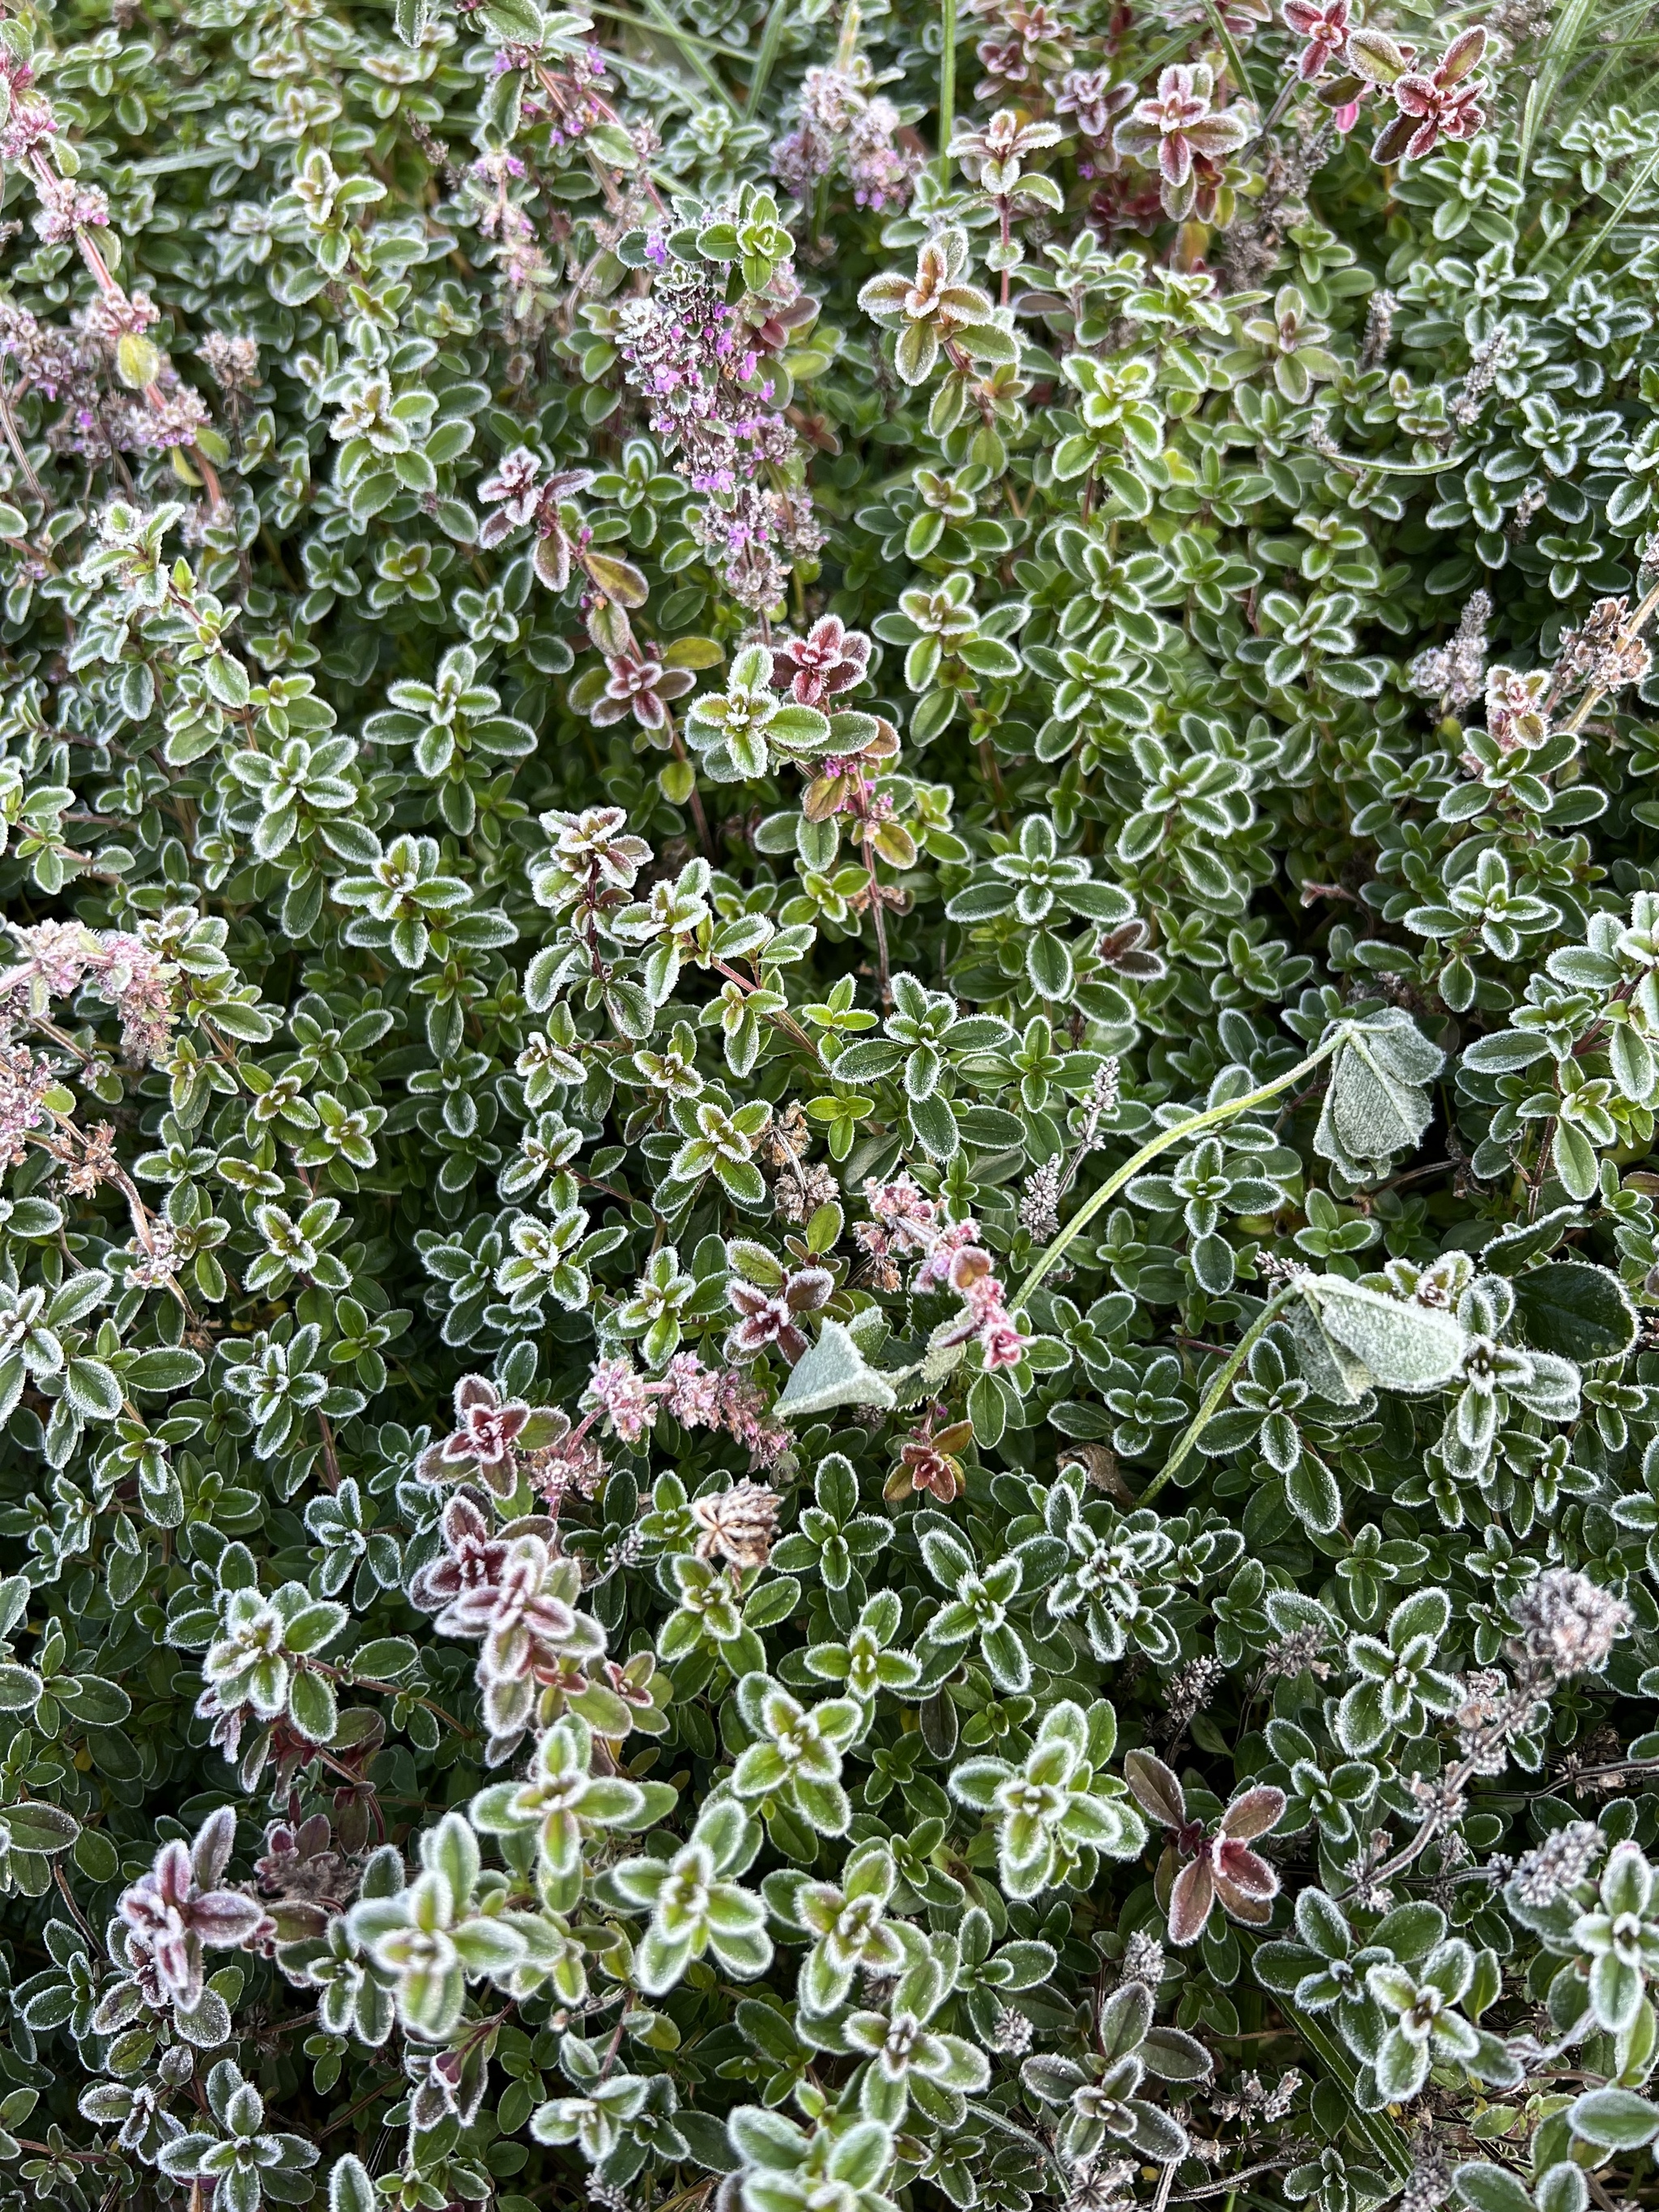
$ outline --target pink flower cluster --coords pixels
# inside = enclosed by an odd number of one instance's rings
[[[150,1066],[166,1048],[174,1018],[171,1003],[171,985],[178,971],[140,937],[125,932],[94,932],[78,924],[49,921],[13,930],[24,954],[20,963],[0,975],[0,1010],[44,1014],[53,999],[66,996],[87,980],[117,1008],[123,1024],[122,1049],[133,1066]]]
[[[873,1218],[854,1232],[864,1249],[878,1261],[921,1255],[922,1261],[910,1284],[913,1293],[949,1288],[963,1302],[962,1319],[937,1340],[944,1346],[977,1340],[988,1370],[1017,1365],[1028,1343],[1007,1309],[1003,1285],[993,1271],[992,1257],[980,1247],[981,1226],[970,1218],[957,1223],[945,1218],[938,1201],[928,1198],[907,1175],[883,1185],[867,1179],[864,1189]]]
[[[0,1166],[16,1166],[26,1158],[26,1135],[46,1124],[51,1117],[42,1100],[57,1079],[48,1062],[36,1060],[25,1046],[0,1047]]]
[[[146,295],[125,298],[117,289],[112,297],[100,294],[71,313],[69,329],[44,323],[12,301],[0,301],[0,358],[13,362],[19,386],[67,404],[46,432],[52,450],[100,464],[119,452],[156,453],[193,443],[198,430],[209,421],[207,407],[163,356],[155,380],[142,392],[124,391],[112,374],[120,340],[128,335],[142,335],[157,319],[157,311]]]
[[[0,77],[10,95],[3,125],[0,125],[0,161],[21,167],[58,131],[59,125],[52,107],[33,88],[33,72],[30,64],[21,58],[9,52],[0,55]]]
[[[852,189],[854,204],[876,212],[905,204],[921,163],[918,154],[894,142],[902,119],[893,101],[871,89],[867,64],[860,58],[852,74],[837,68],[813,67],[805,72],[796,126],[774,144],[770,158],[772,172],[803,206],[811,200],[817,184],[841,168]]]
[[[32,221],[38,235],[47,245],[70,242],[79,228],[108,226],[110,204],[103,191],[48,173],[37,179],[38,209]]]
[[[767,1419],[765,1396],[748,1377],[731,1369],[708,1370],[695,1353],[683,1352],[671,1359],[660,1379],[642,1376],[626,1356],[602,1358],[592,1368],[586,1396],[619,1439],[632,1445],[653,1427],[660,1412],[666,1410],[684,1427],[723,1430],[748,1449],[756,1465],[773,1465],[792,1441],[790,1431]]]
[[[625,300],[617,310],[616,340],[629,383],[652,403],[651,425],[679,471],[708,501],[685,516],[693,537],[723,568],[727,590],[756,612],[775,605],[787,585],[791,561],[813,554],[823,542],[806,491],[780,491],[777,482],[800,449],[795,432],[773,404],[777,387],[764,369],[815,317],[817,305],[804,295],[787,262],[777,265],[762,292],[730,305],[704,271],[669,259],[646,296]]]

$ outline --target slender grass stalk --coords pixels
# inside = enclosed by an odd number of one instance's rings
[[[1279,1076],[1250,1091],[1198,1113],[1158,1133],[1093,1191],[1068,1222],[1037,1257],[1010,1304],[1016,1315],[1025,1310],[1032,1294],[1085,1228],[1144,1167],[1164,1152],[1211,1129],[1220,1127],[1297,1085],[1329,1058],[1344,1034],[1339,1025],[1310,1055]]]
[[[1659,168],[1659,151],[1656,151],[1634,175],[1620,199],[1598,231],[1576,258],[1560,281],[1568,285],[1583,271],[1617,227],[1638,195]]]
[[[1403,2136],[1383,2115],[1362,2112],[1353,2101],[1357,2071],[1346,2047],[1322,2020],[1291,2005],[1285,2006],[1298,2032],[1330,2074],[1347,2094],[1351,2107],[1346,2119],[1398,2184],[1410,2178],[1413,2161]]]
[[[645,16],[627,9],[605,3],[606,0],[592,0],[592,14],[669,38],[684,51],[690,64],[693,52],[712,54],[753,66],[757,56],[751,51],[726,45],[685,30],[673,21],[659,0],[645,0],[650,14]],[[728,101],[736,104],[727,88],[715,79],[716,87]]]
[[[1216,0],[1204,0],[1206,14],[1226,58],[1230,73],[1239,94],[1247,100],[1254,97],[1252,88],[1241,54]]]
[[[956,78],[956,48],[957,31],[957,0],[942,0],[942,35],[939,107],[939,174],[941,184],[948,179],[948,148],[953,133]]]
[[[744,105],[744,114],[752,117],[757,113],[761,97],[774,70],[787,23],[788,9],[783,0],[775,0],[767,16],[760,47],[755,58],[753,70]]]
[[[1194,1417],[1163,1468],[1136,1501],[1138,1505],[1148,1504],[1172,1479],[1194,1449],[1203,1429],[1216,1414],[1229,1387],[1271,1323],[1296,1295],[1296,1284],[1285,1283],[1272,1295],[1214,1377]]]
[[[1517,155],[1517,179],[1525,179],[1536,140],[1557,94],[1566,76],[1590,19],[1595,0],[1565,0],[1548,33],[1534,80],[1529,88],[1522,114]]]

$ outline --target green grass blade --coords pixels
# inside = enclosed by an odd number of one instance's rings
[[[1588,28],[1595,0],[1565,0],[1549,32],[1534,80],[1529,88],[1522,116],[1518,153],[1517,176],[1524,180],[1539,132]]]
[[[756,57],[744,106],[744,115],[752,118],[757,114],[760,100],[775,67],[787,21],[787,9],[781,0],[775,0],[768,15],[760,47]]]

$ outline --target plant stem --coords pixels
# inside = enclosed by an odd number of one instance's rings
[[[1032,1294],[1088,1224],[1152,1160],[1170,1148],[1210,1129],[1218,1127],[1296,1085],[1332,1055],[1344,1032],[1339,1025],[1309,1056],[1285,1073],[1252,1091],[1196,1114],[1158,1133],[1093,1191],[1065,1226],[1038,1256],[1011,1302],[1016,1316],[1025,1310]]]
[[[1296,1294],[1296,1283],[1288,1281],[1273,1294],[1224,1364],[1204,1397],[1191,1424],[1187,1427],[1164,1466],[1135,1501],[1138,1507],[1150,1503],[1170,1481],[1194,1449],[1199,1435],[1214,1415],[1231,1384],[1266,1329]]]
[[[942,0],[942,42],[940,59],[938,151],[939,179],[945,183],[948,173],[947,151],[954,127],[957,26],[957,0]]]
[[[1659,606],[1659,584],[1655,584],[1643,598],[1620,631],[1621,639],[1632,639],[1638,636],[1642,629]],[[1562,726],[1562,734],[1576,734],[1583,726],[1595,706],[1605,695],[1605,687],[1593,685],[1586,693],[1573,714]]]
[[[10,402],[10,394],[0,384],[0,424],[3,424],[4,433],[22,474],[32,493],[44,502],[47,502],[47,495],[30,462],[18,430]]]

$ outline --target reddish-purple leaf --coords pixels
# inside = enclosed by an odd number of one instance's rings
[[[1125,1754],[1124,1775],[1129,1789],[1144,1810],[1166,1826],[1179,1827],[1186,1823],[1184,1791],[1178,1778],[1166,1764],[1149,1752],[1137,1749]]]
[[[1170,1942],[1176,1946],[1187,1946],[1197,1941],[1208,1920],[1215,1897],[1214,1877],[1206,1855],[1187,1863],[1177,1875],[1170,1896],[1169,1909],[1169,1930]]]
[[[1481,59],[1487,40],[1487,32],[1484,27],[1477,26],[1464,32],[1450,43],[1436,74],[1442,84],[1451,84],[1467,75]]]
[[[210,1948],[232,1948],[247,1940],[264,1917],[264,1909],[253,1899],[232,1890],[214,1891],[193,1901],[186,1909],[189,1928]]]
[[[1248,1841],[1272,1832],[1284,1814],[1286,1801],[1284,1792],[1273,1785],[1259,1784],[1245,1790],[1228,1805],[1220,1821],[1220,1833],[1226,1838]]]
[[[191,1850],[191,1864],[195,1882],[204,1890],[215,1889],[228,1863],[234,1842],[236,1817],[234,1806],[221,1806],[208,1818],[198,1832]]]
[[[1270,1917],[1272,1901],[1279,1889],[1279,1875],[1270,1864],[1241,1844],[1223,1841],[1218,1846],[1213,1876],[1214,1888],[1227,1912],[1250,1925],[1264,1924]]]

